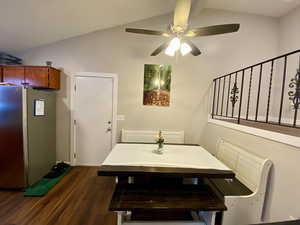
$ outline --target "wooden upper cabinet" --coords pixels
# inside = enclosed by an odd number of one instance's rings
[[[61,89],[60,88],[60,71],[56,69],[52,68],[50,68],[49,71],[49,88],[57,90]]]
[[[45,66],[3,66],[3,82],[28,85],[37,88],[42,88],[59,90],[60,88],[60,71],[54,68]]]
[[[11,83],[15,84],[19,84],[20,85],[24,83],[25,79],[25,69],[24,67],[16,66],[3,66],[3,82]]]
[[[3,82],[3,69],[1,65],[0,68],[0,82]]]
[[[25,83],[31,86],[41,88],[48,88],[49,84],[49,68],[47,67],[25,67]]]

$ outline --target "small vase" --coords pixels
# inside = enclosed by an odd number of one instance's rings
[[[162,143],[158,143],[158,148],[156,152],[159,154],[163,154],[163,150],[164,144],[162,141]]]

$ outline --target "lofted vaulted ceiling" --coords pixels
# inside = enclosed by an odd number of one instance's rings
[[[208,0],[206,3],[206,7],[209,8],[228,10],[232,11],[243,12],[262,15],[274,17],[281,17],[300,4],[300,0]]]
[[[99,30],[124,24],[169,13],[173,11],[175,6],[175,0],[74,0],[1,0],[0,15],[0,51],[17,52],[72,37]],[[253,13],[268,16],[279,17],[285,14],[294,8],[299,4],[300,0],[199,0],[194,0],[196,15],[202,8],[211,8],[231,10],[241,12]],[[198,1],[201,1],[200,5]]]
[[[64,39],[107,28],[140,20],[164,14],[171,12],[174,6],[174,0],[1,0],[0,13],[0,50],[11,51],[17,51],[27,49]]]

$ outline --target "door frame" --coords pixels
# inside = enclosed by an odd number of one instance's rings
[[[112,120],[112,141],[111,145],[112,147],[116,144],[117,140],[117,114],[118,92],[118,74],[108,73],[84,72],[77,72],[71,79],[71,93],[70,112],[71,116],[70,127],[71,140],[70,149],[70,161],[71,165],[75,166],[76,164],[76,160],[75,156],[76,152],[76,129],[75,114],[74,112],[75,108],[76,77],[90,77],[107,78],[111,78],[113,82],[112,81],[113,89],[113,100],[112,107],[113,105]],[[96,165],[88,165],[91,166],[100,166],[100,164]]]

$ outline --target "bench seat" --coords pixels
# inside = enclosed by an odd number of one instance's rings
[[[208,185],[176,185],[172,184],[168,185],[160,185],[156,184],[152,185],[148,184],[118,184],[112,198],[109,209],[111,211],[123,211],[146,210],[152,209],[153,210],[163,210],[167,209],[172,210],[199,211],[222,211],[227,210],[223,200],[218,197]]]
[[[210,178],[212,179],[206,179],[206,181],[213,189],[219,191],[222,196],[245,196],[253,194],[253,192],[246,186],[237,179],[236,178],[230,179],[214,178]]]
[[[216,157],[235,172],[236,177],[233,179],[208,179],[207,182],[218,195],[223,197],[228,210],[223,213],[222,225],[242,225],[260,223],[262,222],[262,217],[264,205],[265,197],[267,189],[269,173],[272,163],[269,159],[265,159],[257,156],[236,145],[229,142],[223,139],[220,139],[217,144],[217,150]]]

